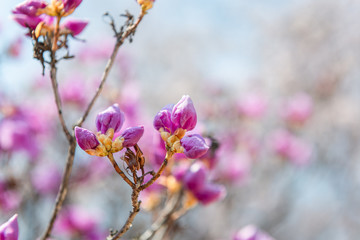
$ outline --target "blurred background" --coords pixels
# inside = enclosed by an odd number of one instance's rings
[[[209,171],[212,181],[225,185],[228,193],[223,200],[204,206],[200,203],[180,219],[167,239],[235,239],[235,233],[248,224],[254,224],[277,240],[332,239],[337,240],[356,239],[360,234],[360,190],[359,146],[360,134],[360,34],[359,21],[360,1],[348,0],[339,1],[333,0],[269,0],[237,1],[229,0],[167,1],[157,0],[138,28],[132,43],[123,45],[103,93],[84,126],[94,131],[95,114],[116,101],[127,116],[125,125],[144,124],[146,135],[140,144],[150,163],[154,155],[153,140],[156,133],[152,126],[153,116],[165,105],[176,102],[185,94],[191,96],[198,114],[198,131],[216,140],[219,144]],[[58,122],[47,69],[43,77],[41,64],[32,57],[32,40],[24,36],[26,32],[11,19],[11,11],[20,1],[10,0],[0,2],[0,220],[3,222],[15,213],[19,213],[20,239],[35,239],[44,229],[50,215],[65,162],[66,142]],[[64,113],[69,127],[77,120],[96,88],[114,44],[113,33],[104,14],[109,12],[120,27],[125,18],[118,16],[128,10],[136,16],[140,8],[134,0],[108,1],[83,1],[72,17],[88,19],[89,23],[83,33],[69,43],[70,53],[75,55],[74,59],[61,61],[58,67],[59,86],[64,105]],[[54,239],[103,239],[110,227],[117,228],[124,222],[130,209],[130,189],[117,176],[108,162],[87,155],[78,149],[71,181],[70,191],[62,218],[67,219],[72,213],[89,227],[95,231],[85,236],[80,228],[59,226]],[[127,237],[137,236],[150,226],[153,216],[144,209],[137,217]]]

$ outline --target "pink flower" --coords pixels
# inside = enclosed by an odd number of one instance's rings
[[[18,240],[19,231],[18,227],[17,214],[16,214],[12,217],[5,223],[0,226],[0,239],[3,240]]]
[[[293,124],[302,125],[309,119],[312,113],[313,109],[313,104],[312,100],[310,96],[304,93],[300,93],[296,95],[286,103],[283,109],[282,114],[283,118],[289,123]]]
[[[267,234],[258,229],[256,226],[252,225],[247,225],[249,226],[246,226],[241,229],[234,235],[233,240],[275,240]]]
[[[38,16],[37,11],[38,13],[38,9],[42,9],[46,7],[47,3],[43,1],[39,0],[28,0],[22,3],[21,3],[12,11],[13,15],[13,19],[17,22],[22,26],[24,27],[28,27],[33,30],[35,29],[38,24],[42,21],[42,18]]]
[[[87,26],[88,22],[88,21],[83,20],[79,20],[71,19],[73,20],[68,20],[63,24],[61,25],[61,29],[65,29],[71,32],[72,35],[75,36],[81,33],[86,26]]]
[[[143,135],[144,131],[144,127],[142,126],[138,126],[140,127],[132,127],[125,129],[123,133],[121,134],[120,138],[124,138],[123,147],[131,147],[135,146],[140,139]]]
[[[238,108],[240,113],[245,116],[251,118],[259,118],[263,116],[265,112],[267,107],[267,103],[265,99],[262,95],[254,93],[249,93],[241,98],[238,104]]]
[[[61,174],[59,170],[55,165],[47,163],[43,164],[38,164],[32,173],[31,177],[32,183],[34,187],[39,193],[44,194],[49,194],[56,193],[60,184],[61,180]]]
[[[184,95],[180,100],[173,108],[171,114],[171,120],[175,127],[183,129],[189,131],[193,130],[195,128],[197,121],[197,116],[193,103],[191,99],[188,95]]]
[[[78,7],[82,1],[83,0],[60,0],[63,2],[64,6],[64,11],[66,12],[70,12],[74,11],[74,9]]]

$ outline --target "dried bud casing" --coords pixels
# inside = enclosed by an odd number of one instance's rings
[[[106,133],[110,128],[114,129],[115,133],[119,131],[121,128],[124,122],[124,116],[123,112],[120,111],[118,104],[114,104],[102,112],[99,113],[96,118],[96,124],[97,130],[103,134],[107,134]]]
[[[193,134],[183,137],[180,141],[182,148],[183,146],[184,151],[183,151],[186,156],[193,159],[198,158],[202,156],[208,151],[209,147],[205,142],[205,140],[198,134]]]

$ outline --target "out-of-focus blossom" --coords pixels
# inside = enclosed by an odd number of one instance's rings
[[[74,74],[66,81],[62,84],[60,89],[59,89],[62,101],[65,103],[70,103],[75,104],[80,107],[84,107],[86,105],[87,101],[87,95],[85,90],[84,92],[84,86],[86,86],[84,79],[80,76],[76,74]]]
[[[3,240],[18,240],[19,231],[18,227],[17,214],[14,215],[14,216],[10,218],[7,222],[3,223],[0,227],[0,239]]]
[[[20,53],[21,53],[22,43],[23,43],[22,38],[18,37],[15,41],[11,42],[11,43],[7,50],[7,54],[12,57],[15,58],[19,57]]]
[[[285,105],[282,111],[282,116],[285,120],[287,122],[291,124],[298,125],[302,125],[306,123],[306,122],[310,117],[313,111],[313,105],[312,98],[308,95],[304,93],[299,93],[289,100]]]
[[[241,114],[249,118],[259,118],[263,116],[267,108],[267,102],[265,98],[261,95],[257,93],[249,93],[241,98],[238,103],[238,109],[240,113]]]
[[[206,153],[209,148],[206,144],[204,139],[200,135],[196,134],[187,136],[185,136],[186,132],[194,129],[196,125],[197,121],[197,115],[192,101],[190,97],[185,94],[178,103],[174,105],[171,104],[166,106],[156,114],[153,123],[154,128],[160,132],[161,137],[164,141],[167,148],[173,153],[185,153],[186,156],[190,158],[196,158],[200,157]]]
[[[21,3],[12,11],[14,20],[24,27],[28,27],[34,31],[37,26],[43,19],[39,16],[38,11],[40,9],[44,9],[47,5],[48,4],[44,1],[38,0],[28,0],[22,3]]]
[[[232,240],[274,240],[273,238],[266,233],[263,232],[253,225],[248,225],[239,230],[233,237]]]
[[[6,212],[12,211],[16,209],[20,205],[21,201],[21,197],[19,191],[18,192],[15,185],[11,182],[13,181],[0,180],[0,209]]]
[[[142,10],[146,12],[148,10],[152,8],[153,4],[153,2],[156,0],[137,0],[138,4],[140,4],[142,8]]]
[[[181,176],[185,188],[192,193],[195,198],[202,204],[207,205],[213,202],[220,200],[225,197],[226,193],[225,187],[221,185],[213,183],[208,179],[208,172],[205,166],[200,162],[196,162],[182,175],[184,176],[178,175],[177,179]]]
[[[308,163],[310,159],[312,150],[310,146],[307,143],[293,135],[286,130],[281,129],[276,131],[272,133],[269,139],[270,145],[273,151],[281,157],[289,160],[297,165],[304,165]]]
[[[37,192],[41,194],[52,194],[56,193],[60,184],[61,180],[61,174],[59,170],[55,165],[47,163],[41,163],[43,164],[38,164],[32,173],[31,176],[32,183]]]
[[[87,25],[88,23],[88,21],[84,20],[70,19],[72,20],[67,20],[65,23],[60,26],[62,32],[63,31],[65,33],[69,32],[74,36],[75,36],[81,33]]]
[[[100,218],[94,214],[92,214],[88,211],[82,208],[74,206],[71,206],[64,209],[61,213],[55,225],[55,231],[62,235],[64,235],[69,239],[77,236],[81,236],[85,240],[98,240],[106,238],[99,229],[98,226]]]

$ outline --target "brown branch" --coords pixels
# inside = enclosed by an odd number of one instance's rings
[[[111,152],[108,156],[108,158],[111,162],[113,166],[116,171],[124,180],[124,181],[128,183],[130,187],[135,188],[135,184],[130,181],[129,179],[120,168],[116,162],[114,158],[112,153]]]
[[[50,75],[52,86],[53,91],[58,112],[58,116],[64,133],[65,133],[66,137],[69,142],[69,143],[73,140],[73,136],[70,133],[66,125],[63,115],[62,111],[62,107],[61,100],[58,87],[57,76],[56,78],[57,71],[56,64],[57,62],[55,52],[51,51],[51,61],[50,65],[51,65]]]
[[[135,217],[140,210],[140,207],[141,201],[138,200],[140,190],[136,188],[133,188],[132,197],[131,196],[132,202],[132,211],[131,211],[129,216],[121,230],[117,232],[114,236],[110,236],[106,239],[111,240],[116,240],[120,238],[122,236],[132,227],[132,223]]]
[[[107,63],[104,71],[102,75],[101,81],[95,94],[91,100],[88,106],[83,115],[80,119],[76,125],[81,126],[89,114],[96,100],[99,96],[103,88],[105,82],[111,69],[114,62],[119,49],[121,47],[125,40],[127,38],[131,35],[134,34],[137,27],[143,18],[145,14],[143,10],[138,17],[137,21],[126,29],[121,35],[122,36],[117,36],[117,40],[110,58]]]
[[[50,235],[55,221],[58,213],[60,210],[65,199],[67,193],[67,189],[73,164],[76,146],[76,142],[74,138],[72,138],[72,141],[70,141],[67,160],[66,162],[66,166],[63,174],[62,181],[58,194],[57,194],[55,206],[53,210],[52,215],[46,230],[45,231],[41,238],[42,240],[46,240]]]
[[[173,154],[174,153],[172,153],[168,151],[163,162],[158,171],[158,172],[153,175],[153,176],[147,183],[140,186],[139,189],[141,191],[145,189],[155,182],[161,175],[167,165],[168,162],[171,158]]]

